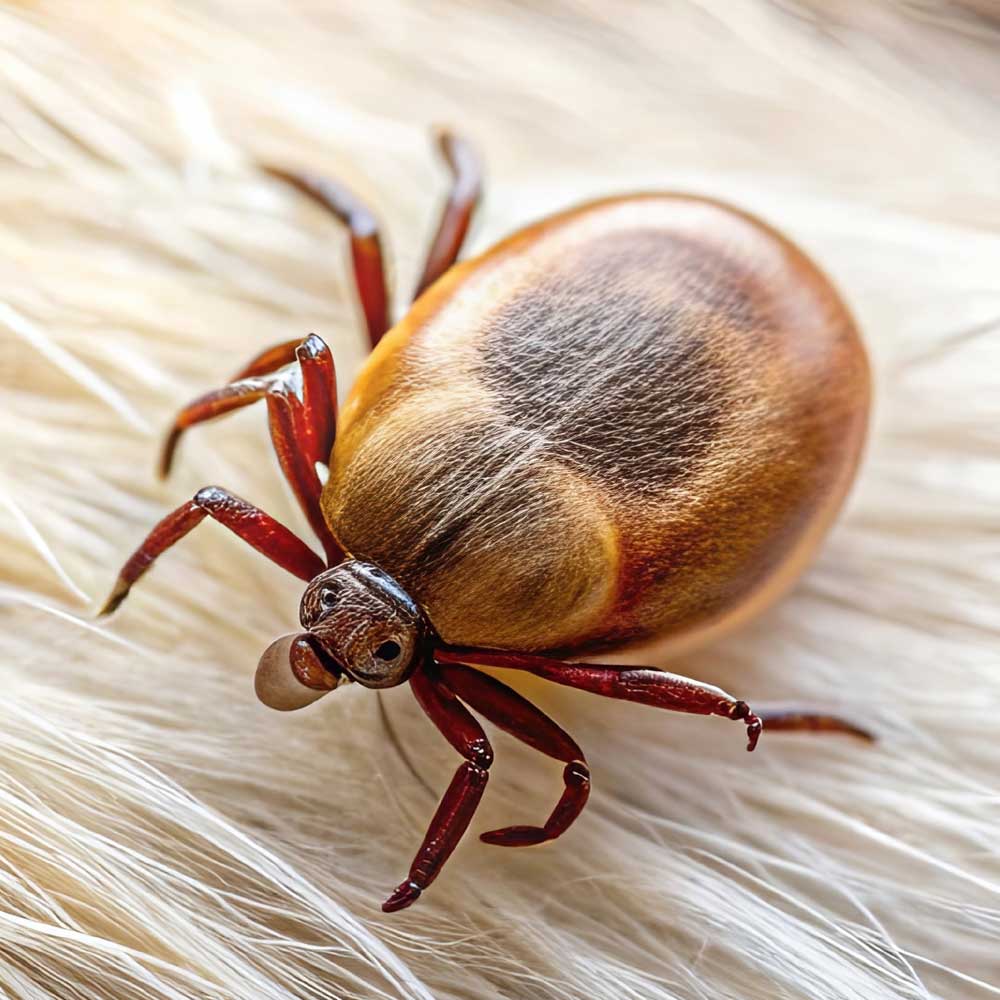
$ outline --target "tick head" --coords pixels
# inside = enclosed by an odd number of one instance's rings
[[[316,576],[307,586],[300,605],[300,622],[326,655],[342,668],[347,675],[362,685],[373,688],[392,687],[405,682],[415,668],[423,649],[427,628],[422,611],[394,579],[376,566],[357,560],[349,560]]]

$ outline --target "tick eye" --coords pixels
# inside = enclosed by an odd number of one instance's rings
[[[375,657],[384,661],[391,661],[397,658],[401,651],[400,645],[394,641],[389,640],[379,645],[374,652]]]

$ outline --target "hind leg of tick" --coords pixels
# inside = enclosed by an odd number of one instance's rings
[[[375,347],[391,324],[391,300],[386,279],[381,241],[376,216],[367,205],[340,182],[306,172],[263,166],[266,172],[296,189],[346,225],[349,230],[354,281],[371,346]],[[424,265],[413,295],[414,300],[456,262],[482,192],[482,170],[480,158],[471,143],[447,129],[438,129],[436,135],[437,143],[450,172],[450,187],[435,234],[427,251]]]
[[[492,747],[470,708],[519,740],[564,763],[564,791],[543,826],[513,826],[480,834],[480,840],[492,845],[520,847],[537,845],[561,836],[581,813],[590,794],[590,774],[582,750],[564,730],[527,700],[491,676],[470,668],[467,663],[528,671],[547,680],[603,695],[676,711],[721,716],[746,723],[749,750],[754,749],[763,723],[744,703],[709,685],[649,668],[563,662],[543,656],[437,645],[409,681],[418,703],[450,743],[464,758],[439,804],[406,878],[381,906],[386,913],[411,906],[437,876],[469,826],[485,790],[493,757]],[[783,709],[768,715],[777,730],[837,731],[870,740],[871,734],[845,719],[804,709]]]
[[[443,646],[435,650],[435,658],[442,663],[463,663],[525,671],[552,682],[600,695],[680,712],[705,715],[717,715],[746,722],[748,738],[747,750],[754,750],[764,727],[774,731],[837,732],[871,742],[876,738],[871,732],[850,719],[804,706],[777,706],[754,713],[745,702],[734,699],[719,688],[654,668],[639,666],[567,662],[541,655],[483,649]]]

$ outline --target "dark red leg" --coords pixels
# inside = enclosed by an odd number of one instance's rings
[[[338,405],[335,367],[332,353],[326,343],[316,335],[310,334],[295,350],[302,381],[303,422],[310,435],[314,462],[329,466],[335,440]]]
[[[468,230],[473,212],[480,198],[482,187],[482,170],[480,161],[474,147],[463,138],[443,128],[437,135],[438,144],[451,173],[452,184],[437,230],[427,254],[424,269],[414,292],[414,300],[455,263]]]
[[[459,664],[441,664],[439,669],[444,683],[466,704],[500,728],[542,753],[566,763],[563,774],[565,786],[563,794],[544,826],[514,826],[483,833],[480,839],[487,843],[502,846],[529,846],[557,838],[572,824],[587,803],[590,790],[590,776],[583,752],[571,737],[546,715],[520,695],[494,678]]]
[[[320,508],[321,483],[315,468],[315,462],[328,463],[333,444],[336,422],[336,386],[332,355],[325,343],[315,335],[309,335],[293,351],[299,367],[248,377],[198,397],[179,413],[165,441],[160,468],[162,476],[168,474],[178,442],[186,429],[196,424],[213,419],[263,399],[267,401],[272,442],[282,470],[311,526],[322,544],[329,563],[334,564],[342,559],[343,553],[331,533]],[[249,367],[259,367],[260,355]]]
[[[332,214],[350,230],[354,278],[371,346],[375,347],[391,324],[391,305],[377,220],[373,212],[343,184],[308,173],[265,167],[267,173],[295,188]],[[436,232],[427,253],[423,270],[413,295],[414,300],[456,261],[482,191],[482,167],[474,147],[460,136],[442,128],[437,134],[437,142],[451,174],[451,186]],[[241,377],[259,372],[252,368],[242,373]],[[267,364],[267,351],[260,360]]]
[[[160,464],[161,477],[169,474],[180,438],[189,427],[218,417],[244,406],[250,405],[271,393],[286,395],[300,389],[306,412],[303,417],[307,433],[311,439],[310,452],[318,462],[328,463],[333,441],[336,418],[336,393],[335,370],[332,354],[323,340],[313,333],[305,338],[276,345],[254,357],[227,385],[196,398],[177,415],[164,443]],[[298,360],[299,371],[279,372],[275,370]]]
[[[765,728],[769,732],[828,732],[845,734],[870,742],[876,742],[876,735],[849,719],[802,706],[757,706]]]
[[[294,339],[273,345],[256,355],[231,377],[230,382],[234,382],[260,375],[268,374],[295,361],[296,357],[296,350],[303,342],[301,336]]]
[[[669,710],[700,715],[716,715],[745,722],[748,736],[748,750],[753,750],[761,734],[762,723],[745,702],[737,700],[718,688],[692,679],[644,667],[565,662],[544,656],[459,647],[442,647],[435,650],[434,657],[441,662],[477,664],[527,671],[548,680],[608,697],[632,701]]]
[[[265,167],[266,172],[292,186],[331,213],[349,228],[355,284],[365,320],[371,347],[375,347],[389,327],[390,303],[385,279],[383,258],[377,220],[367,206],[343,185],[308,173]]]
[[[149,568],[159,555],[182,538],[206,517],[210,516],[283,568],[305,581],[310,580],[325,569],[325,563],[293,533],[266,513],[238,497],[218,487],[206,487],[198,492],[195,497],[160,521],[124,565],[113,589],[100,614],[109,614],[120,605],[133,585]]]
[[[411,687],[420,705],[450,743],[466,760],[457,770],[432,819],[426,835],[412,863],[407,880],[400,884],[382,906],[384,912],[393,912],[410,906],[436,877],[464,834],[480,801],[488,779],[488,771],[493,759],[492,749],[482,728],[441,680],[433,665],[429,664],[417,671],[410,680]]]

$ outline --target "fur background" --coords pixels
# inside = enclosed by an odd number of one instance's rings
[[[649,998],[679,1000],[978,998],[1000,995],[1000,609],[1000,337],[1000,8],[996,2],[678,0],[674,2],[369,0],[358,4],[274,0],[26,2],[0,6],[0,994],[10,998]],[[874,750],[835,738],[766,736],[752,757],[732,725],[619,704],[514,679],[588,750],[596,784],[589,808],[563,841],[537,850],[503,851],[468,837],[427,897],[407,913],[383,917],[377,905],[404,873],[457,760],[403,688],[386,693],[385,708],[421,779],[391,745],[373,693],[347,689],[296,715],[273,714],[253,700],[251,678],[260,650],[294,623],[300,585],[209,522],[162,560],[109,625],[92,620],[121,562],[154,521],[205,484],[219,482],[305,532],[271,457],[259,407],[190,434],[169,484],[152,475],[160,433],[181,402],[218,383],[261,346],[314,329],[334,345],[344,392],[364,355],[341,234],[331,220],[254,171],[254,160],[310,166],[348,181],[384,218],[399,290],[412,288],[445,184],[427,130],[435,122],[453,123],[480,144],[490,171],[472,249],[582,197],[653,186],[721,195],[763,215],[801,242],[842,287],[868,338],[877,377],[877,412],[866,462],[850,505],[818,562],[788,600],[733,638],[672,665],[750,699],[793,698],[838,706],[872,723],[884,739]],[[559,766],[497,735],[498,765],[472,832],[543,816],[558,792]]]

